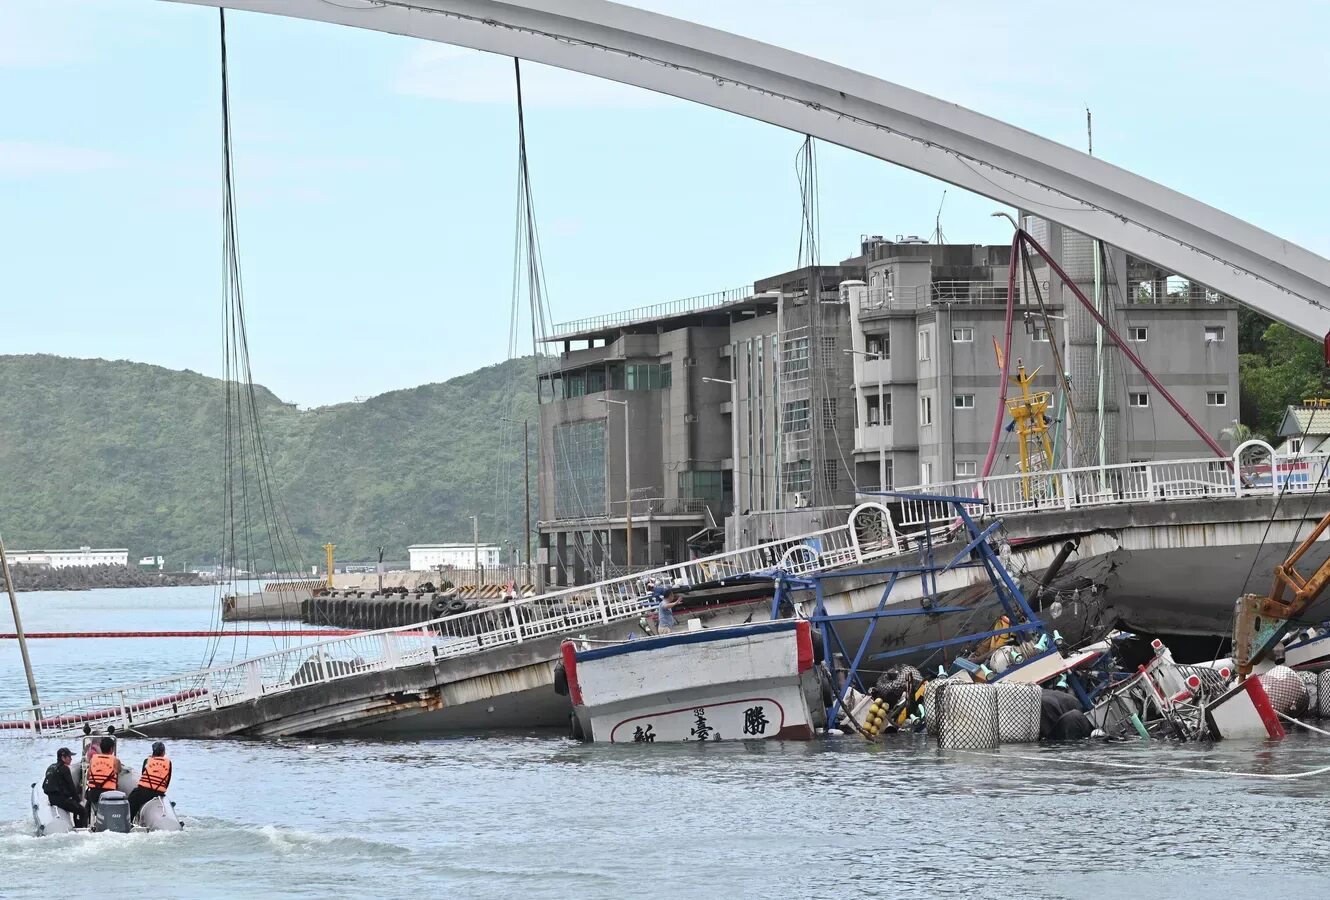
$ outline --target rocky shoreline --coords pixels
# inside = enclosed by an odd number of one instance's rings
[[[16,565],[10,568],[16,592],[42,591],[77,591],[98,588],[140,588],[197,585],[205,583],[199,575],[192,573],[173,573],[142,570],[125,566],[110,566],[72,567],[56,569],[43,566]]]

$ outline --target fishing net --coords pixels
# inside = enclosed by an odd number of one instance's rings
[[[914,691],[922,681],[922,677],[919,671],[915,667],[907,665],[901,665],[888,670],[880,676],[874,686],[875,693],[885,701],[888,707],[894,706],[901,698]]]
[[[1312,718],[1321,718],[1317,673],[1301,671],[1297,673],[1302,681],[1307,692],[1308,700],[1305,715]]]
[[[955,673],[945,678],[936,678],[925,683],[925,691],[923,701],[923,709],[927,735],[938,735],[937,692],[942,684],[969,683],[969,677],[961,673]]]
[[[1042,687],[1032,684],[1006,683],[998,681],[995,685],[1000,743],[1038,742],[1040,734],[1041,706]]]
[[[1330,718],[1330,669],[1326,669],[1318,674],[1318,708],[1322,717],[1326,718]]]
[[[994,685],[978,684],[944,683],[938,690],[937,706],[938,712],[938,746],[943,749],[993,749],[999,745],[999,732],[997,690]]]
[[[1306,686],[1298,674],[1286,666],[1274,666],[1273,668],[1257,677],[1268,695],[1273,707],[1277,712],[1293,717],[1298,717],[1304,714],[1309,700]]]

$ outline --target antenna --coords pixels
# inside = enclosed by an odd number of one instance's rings
[[[1087,136],[1088,152],[1093,157],[1092,121],[1091,110],[1087,103],[1086,108],[1086,122]]]
[[[944,188],[935,219],[934,243],[939,244],[946,243],[941,229],[940,222],[940,218],[947,192]]]

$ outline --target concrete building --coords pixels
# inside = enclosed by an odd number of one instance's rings
[[[85,546],[77,549],[57,550],[41,550],[10,552],[6,554],[11,565],[23,565],[42,566],[55,569],[100,566],[127,566],[129,550],[123,548],[117,549],[98,549]]]
[[[991,440],[999,388],[999,371],[994,345],[1004,333],[1009,246],[952,246],[870,240],[864,247],[866,284],[846,286],[855,354],[856,420],[854,443],[857,483],[875,487],[883,480],[890,486],[943,483],[979,475]],[[1040,261],[1033,266],[1035,279],[1018,279],[1012,355],[1038,374],[1033,389],[1052,391],[1050,435],[1055,468],[1210,455],[1206,444],[1112,345],[1071,292]],[[1106,247],[1100,264],[1100,310],[1146,366],[1216,441],[1237,414],[1237,304]],[[1083,237],[1032,219],[1027,226],[1089,298],[1095,299],[1092,243]],[[1000,475],[1018,470],[1019,450],[1017,435],[1003,430],[992,472]],[[1071,406],[1058,383],[1059,360],[1069,373]]]
[[[747,288],[557,326],[550,340],[560,352],[543,363],[540,384],[539,561],[549,584],[579,583],[622,571],[624,566],[657,566],[689,558],[689,540],[705,542],[732,508],[733,475],[727,463],[731,454],[727,380],[731,374],[728,350],[731,319],[770,315],[778,300]],[[631,561],[628,556],[628,513],[633,520]]]
[[[411,571],[428,571],[443,566],[461,569],[474,569],[478,547],[470,543],[415,544],[408,547]],[[482,544],[478,548],[479,562],[482,567],[491,567],[501,565],[501,549],[498,545]]]
[[[632,497],[633,566],[665,565],[717,543],[745,546],[839,523],[859,492],[976,477],[982,470],[997,416],[1000,374],[993,343],[1003,338],[1010,245],[956,245],[867,236],[855,256],[836,266],[809,267],[760,280],[748,292],[730,292],[558,326],[552,339],[560,351],[541,378],[540,558],[548,582],[581,583],[614,573],[626,562],[626,495]],[[1209,455],[1212,451],[1103,335],[1073,295],[1036,259],[1030,277],[1018,278],[1012,356],[1036,374],[1032,389],[1052,393],[1048,425],[1054,467]],[[1215,440],[1237,415],[1237,303],[1110,248],[1100,249],[1097,296],[1094,246],[1089,239],[1031,218],[1025,223],[1160,381]],[[1018,471],[1019,440],[1004,426],[995,452],[994,475]],[[1061,366],[1071,374],[1069,392],[1056,374]]]

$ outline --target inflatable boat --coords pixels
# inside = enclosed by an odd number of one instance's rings
[[[91,825],[84,827],[76,827],[71,812],[51,805],[39,782],[34,782],[31,787],[31,806],[37,837],[75,832],[113,832],[117,833],[179,831],[185,826],[176,813],[175,804],[160,797],[155,797],[144,804],[136,818],[131,822],[127,792],[119,791],[107,791],[102,794],[98,803],[94,804]]]

